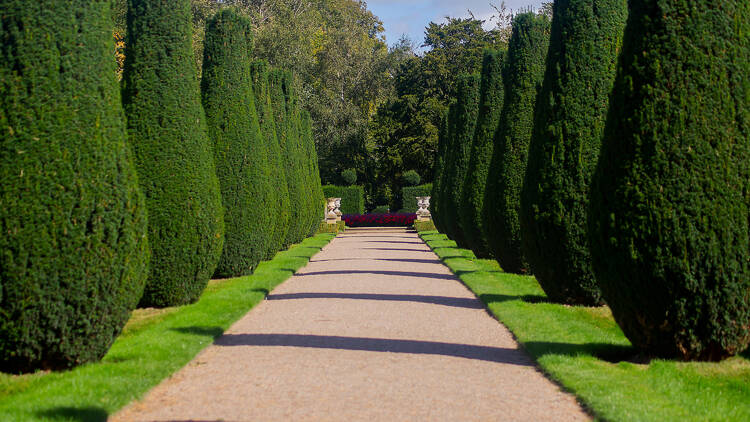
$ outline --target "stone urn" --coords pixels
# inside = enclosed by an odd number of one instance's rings
[[[417,221],[431,221],[431,214],[429,210],[430,200],[431,196],[425,196],[423,197],[416,197],[417,203],[418,208],[416,212],[417,216]]]
[[[334,199],[335,207],[334,212],[336,215],[337,220],[335,221],[342,221],[342,213],[340,210],[341,202],[341,198],[332,198]]]
[[[339,218],[335,212],[336,208],[336,198],[327,198],[326,216],[325,221],[329,224],[336,224]]]

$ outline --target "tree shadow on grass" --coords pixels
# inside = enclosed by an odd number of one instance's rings
[[[41,410],[36,412],[36,416],[40,418],[65,421],[96,422],[103,422],[107,421],[109,415],[105,409],[97,407],[71,407],[61,406],[49,409]]]
[[[640,354],[638,350],[629,345],[619,345],[608,343],[589,343],[579,344],[552,342],[532,342],[524,342],[524,346],[528,352],[534,356],[539,357],[546,355],[558,355],[571,356],[588,355],[612,363],[626,362],[639,363],[648,363],[650,359]]]
[[[496,302],[504,302],[511,301],[520,300],[524,302],[536,304],[539,303],[554,303],[545,296],[541,295],[512,295],[490,294],[479,294],[481,300],[489,305],[490,304]]]
[[[220,327],[214,326],[188,326],[186,327],[179,327],[171,328],[172,331],[176,331],[184,334],[188,334],[201,336],[208,337],[212,339],[216,339],[224,333],[224,329]]]

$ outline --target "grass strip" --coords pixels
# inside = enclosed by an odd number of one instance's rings
[[[136,310],[123,331],[101,362],[84,365],[65,372],[40,372],[19,376],[0,373],[0,421],[46,420],[55,421],[106,421],[107,417],[132,401],[141,398],[147,391],[184,366],[235,322],[261,301],[271,291],[307,263],[310,258],[333,239],[333,234],[318,234],[276,255],[272,260],[261,263],[253,275],[230,279],[212,281],[197,303],[177,308]]]
[[[517,339],[545,372],[565,389],[576,395],[581,403],[599,420],[620,421],[750,421],[750,352],[719,363],[690,362],[656,359],[638,363],[637,353],[614,321],[608,307],[570,306],[550,303],[534,277],[503,273],[496,261],[476,259],[471,251],[458,248],[452,240],[436,231],[421,231],[420,236],[440,258],[485,304],[491,313],[511,330]]]

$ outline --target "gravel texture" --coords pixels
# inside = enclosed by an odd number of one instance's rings
[[[540,373],[503,325],[494,320],[470,291],[464,287],[413,232],[397,228],[348,229],[317,254],[308,265],[282,285],[181,370],[152,390],[142,399],[112,417],[111,421],[257,421],[280,420],[345,421],[422,421],[427,420],[470,421],[474,420],[567,421],[590,419],[574,399]]]

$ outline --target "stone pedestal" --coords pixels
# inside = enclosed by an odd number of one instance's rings
[[[418,209],[416,212],[417,216],[417,221],[431,221],[431,214],[428,209],[430,204],[430,196],[426,196],[424,197],[416,197]]]
[[[335,203],[336,198],[327,198],[326,216],[325,221],[329,224],[336,224],[338,220],[338,216],[335,212],[336,208],[336,201]]]

